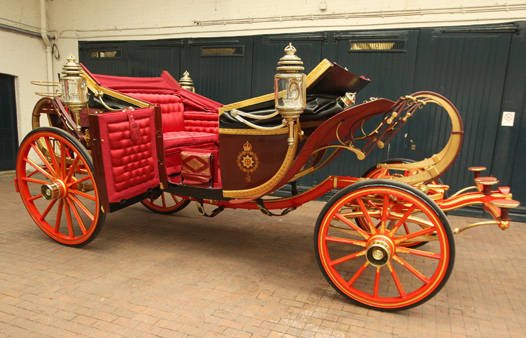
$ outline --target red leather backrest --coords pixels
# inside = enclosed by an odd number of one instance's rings
[[[173,94],[140,93],[124,91],[125,93],[138,99],[159,105],[161,109],[163,132],[181,131],[184,130],[184,118],[183,114],[184,108],[181,98]]]

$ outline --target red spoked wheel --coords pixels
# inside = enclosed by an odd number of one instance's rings
[[[141,202],[145,207],[154,212],[164,214],[169,214],[177,212],[185,208],[191,201],[187,198],[181,197],[168,192],[163,192],[156,198],[148,198],[141,201]]]
[[[361,177],[375,179],[396,179],[396,177],[401,177],[413,175],[418,173],[418,170],[413,171],[403,171],[395,170],[373,166],[366,171]],[[411,163],[416,162],[411,159],[397,158],[392,158],[381,163],[391,164],[402,163]],[[422,242],[416,242],[412,243],[411,247],[418,247],[427,243],[424,241]],[[442,180],[439,178],[428,183],[435,184],[443,184]],[[403,229],[409,234],[408,224],[404,222]],[[359,220],[359,225],[363,226],[366,222]]]
[[[31,131],[23,140],[18,150],[16,168],[16,179],[20,195],[24,204],[30,215],[41,230],[47,235],[59,243],[70,246],[82,246],[94,239],[101,229],[105,216],[99,197],[99,193],[94,176],[94,170],[91,158],[85,147],[71,135],[60,129],[52,127],[43,127]]]
[[[454,259],[454,239],[445,215],[437,205],[425,194],[405,184],[387,180],[371,180],[357,183],[342,190],[329,201],[318,218],[315,230],[315,244],[317,260],[325,277],[334,288],[348,298],[364,306],[387,311],[407,309],[423,303],[433,297],[445,284],[452,270]],[[424,241],[428,242],[424,250],[414,249],[411,244]],[[408,222],[417,225],[405,231],[403,224]],[[365,229],[357,224],[360,219],[367,221]],[[383,201],[372,205],[366,205],[368,200]]]

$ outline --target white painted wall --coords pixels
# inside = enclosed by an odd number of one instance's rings
[[[39,98],[34,92],[38,90],[29,82],[33,80],[45,80],[46,76],[46,63],[44,51],[44,46],[40,38],[29,36],[0,29],[0,43],[1,47],[0,58],[0,73],[12,75],[16,77],[15,86],[17,106],[18,128],[18,134],[19,142],[31,129],[31,113],[34,105]],[[0,0],[0,24],[12,26],[23,29],[28,31],[39,32],[40,28],[40,17],[39,4],[38,0],[20,0],[14,1]]]
[[[124,40],[252,35],[270,33],[392,28],[480,24],[526,20],[526,4],[524,0],[497,1],[493,0],[434,0],[286,0],[201,0],[197,1],[187,0],[115,0],[111,1],[101,0],[82,1],[78,0],[54,0],[49,3],[50,24],[57,34],[62,55],[77,53],[78,40]]]

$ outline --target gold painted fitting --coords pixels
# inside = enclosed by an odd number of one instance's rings
[[[183,89],[185,89],[195,93],[195,86],[193,80],[190,76],[190,74],[186,69],[182,76],[179,80],[179,83]]]
[[[508,220],[503,220],[499,221],[498,225],[501,230],[507,230],[510,226],[510,221]]]
[[[355,104],[356,100],[356,92],[346,92],[345,95],[340,98],[341,103],[344,105],[344,109],[345,108],[349,107]]]
[[[66,195],[65,194],[66,190],[65,186],[63,182],[60,180],[50,184],[46,184],[41,186],[41,192],[43,197],[47,200],[52,200],[56,199],[61,198]]]
[[[302,59],[296,55],[296,48],[290,42],[284,49],[285,55],[281,57],[278,63],[278,67],[275,69],[279,72],[291,73],[295,73],[304,71],[304,68]]]
[[[379,267],[383,266],[390,260],[392,255],[394,252],[394,245],[390,238],[386,236],[382,235],[377,235],[372,238],[367,246],[366,257],[369,263],[374,266]]]
[[[391,115],[386,121],[386,122],[388,125],[392,124],[395,118],[398,117],[398,113],[393,111]]]

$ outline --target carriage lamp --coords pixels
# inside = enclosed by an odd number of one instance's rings
[[[289,136],[288,141],[291,145],[294,141],[293,135],[294,124],[306,107],[306,76],[303,72],[304,68],[302,59],[297,56],[295,47],[290,42],[284,49],[285,55],[281,57],[276,68],[277,72],[274,78],[274,86],[275,108],[289,125]]]
[[[191,77],[190,78],[190,74],[186,69],[182,76],[179,80],[179,83],[182,88],[190,91],[195,93],[195,86],[193,81]]]
[[[63,66],[62,75],[60,78],[60,82],[62,94],[63,103],[68,106],[74,117],[78,128],[80,128],[80,110],[86,106],[88,102],[88,91],[86,81],[82,76],[80,64],[78,64],[73,56],[69,56],[67,59],[67,63]]]

